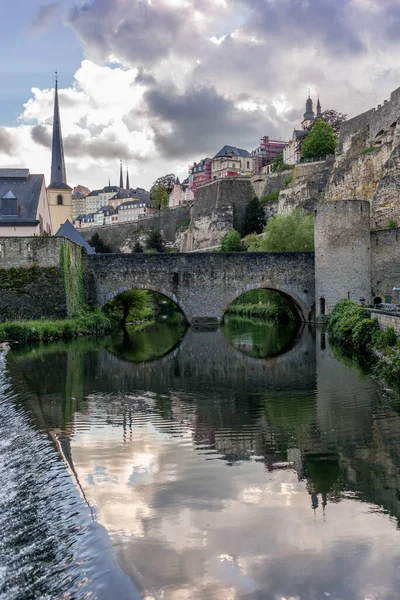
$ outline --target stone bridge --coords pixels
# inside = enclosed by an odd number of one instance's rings
[[[161,293],[175,302],[180,307],[190,325],[219,324],[226,309],[233,300],[245,292],[256,288],[266,288],[280,292],[291,300],[303,322],[311,320],[314,308],[315,286],[314,253],[261,253],[248,253],[120,254],[86,255],[84,259],[84,278],[86,301],[101,307],[121,292],[134,289],[145,289]]]

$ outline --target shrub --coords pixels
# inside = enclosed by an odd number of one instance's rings
[[[296,210],[289,214],[281,214],[269,218],[263,234],[260,238],[258,238],[255,244],[249,247],[249,251],[265,251],[269,252],[284,251],[290,252],[297,251],[314,251],[314,215],[310,213],[306,213]]]
[[[319,119],[314,124],[312,128],[306,137],[302,145],[302,158],[316,158],[334,154],[336,148],[337,142],[332,126],[326,122]]]
[[[237,252],[242,250],[241,245],[241,238],[239,232],[234,229],[233,231],[226,233],[223,237],[221,241],[220,252]]]
[[[393,219],[389,219],[387,223],[387,229],[394,229],[398,228],[398,224],[397,220]]]
[[[362,150],[360,154],[363,155],[370,153],[374,151],[379,147],[376,146],[371,146],[367,147],[363,150]]]
[[[371,318],[367,310],[351,301],[347,300],[343,300],[335,306],[327,321],[327,328],[330,332],[333,341],[341,346],[348,351],[361,351],[372,345],[374,340],[380,331],[378,320]]]
[[[280,190],[276,190],[267,194],[260,199],[260,204],[272,203],[277,201],[279,197]]]
[[[285,187],[288,187],[291,183],[292,179],[292,175],[291,175],[286,178],[284,184],[285,182]]]
[[[190,217],[187,217],[182,223],[178,225],[178,229],[188,229],[190,225]]]

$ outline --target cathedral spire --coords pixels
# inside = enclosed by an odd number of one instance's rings
[[[53,126],[52,149],[51,176],[50,188],[64,188],[67,186],[65,165],[63,143],[62,138],[58,94],[58,75],[56,70],[55,75],[55,90],[54,109]]]
[[[120,161],[120,182],[119,187],[121,188],[125,187],[123,185],[123,180],[122,163],[122,158]]]
[[[316,117],[319,118],[322,116],[322,112],[319,96],[318,94],[317,110]]]
[[[128,168],[127,166],[126,177],[126,189],[129,190],[130,188],[129,181],[129,177]]]

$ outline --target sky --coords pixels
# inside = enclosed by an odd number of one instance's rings
[[[82,184],[92,189],[118,183],[120,158],[129,170],[131,187],[149,187],[157,177],[172,172],[184,180],[190,163],[216,154],[225,143],[250,150],[257,147],[260,136],[288,139],[302,119],[309,88],[315,102],[319,93],[323,110],[332,108],[354,116],[384,101],[400,84],[400,0],[57,0],[50,2],[35,0],[0,0],[2,27],[0,72],[3,84],[0,89],[0,166],[29,167],[32,173],[44,173],[48,184],[50,172],[50,155],[55,69],[59,75],[59,94],[68,183],[72,186]]]

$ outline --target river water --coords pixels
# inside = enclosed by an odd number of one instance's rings
[[[219,331],[185,331],[181,323],[163,321],[138,333],[130,332],[99,340],[84,338],[71,342],[13,348],[0,357],[0,535],[0,600],[59,599],[261,600],[392,600],[400,598],[400,409],[397,395],[347,361],[337,358],[324,334],[307,327],[299,331],[230,318]]]

